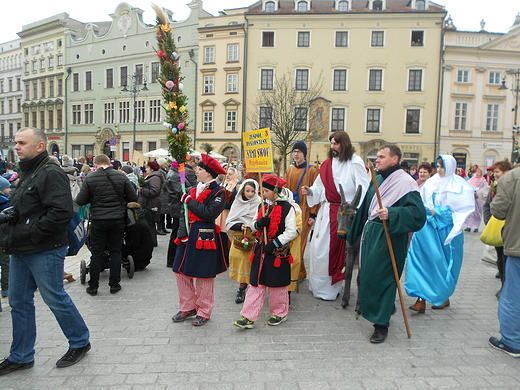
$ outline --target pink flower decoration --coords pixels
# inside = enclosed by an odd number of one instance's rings
[[[184,123],[179,123],[177,127],[180,131],[181,130],[184,128]]]
[[[174,82],[170,80],[168,80],[165,84],[165,85],[168,89],[172,89],[174,86]]]

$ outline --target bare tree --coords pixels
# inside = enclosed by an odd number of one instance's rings
[[[311,134],[308,127],[311,102],[322,94],[323,79],[320,72],[316,82],[308,84],[306,89],[296,89],[294,74],[288,70],[286,74],[276,79],[272,90],[262,90],[258,93],[255,107],[251,111],[248,119],[252,128],[270,128],[273,147],[277,150],[283,161],[284,172],[287,168],[287,157],[294,143],[299,140],[307,141]]]

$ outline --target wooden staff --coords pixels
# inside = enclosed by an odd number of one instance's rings
[[[382,220],[386,238],[392,264],[395,280],[397,287],[402,311],[403,315],[408,338],[411,338],[411,334],[407,315],[402,294],[400,283],[400,279],[398,273],[394,252],[386,220]],[[373,183],[378,202],[379,208],[382,210],[383,206],[376,177],[374,170],[374,166],[370,160],[366,160],[368,161],[367,165],[370,170]]]
[[[263,181],[261,172],[259,172],[259,176],[260,192],[262,198],[263,198],[263,188],[262,181]],[[264,245],[268,244],[267,243],[267,228],[265,227],[263,228],[264,236]],[[264,200],[262,199],[262,216],[264,216],[266,215],[266,211],[265,204]]]

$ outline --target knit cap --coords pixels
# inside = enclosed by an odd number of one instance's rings
[[[10,187],[10,185],[9,181],[2,177],[0,177],[0,191],[6,190],[5,189]]]

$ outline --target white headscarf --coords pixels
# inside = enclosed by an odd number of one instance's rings
[[[462,226],[467,217],[474,211],[475,206],[474,191],[463,178],[455,174],[456,166],[456,161],[454,157],[449,155],[441,155],[437,158],[442,158],[445,174],[442,178],[438,173],[428,179],[420,189],[421,196],[424,204],[428,209],[433,209],[434,206],[449,207],[453,214],[452,216],[454,225],[444,244],[446,245],[450,243],[454,237],[458,235],[462,230]]]
[[[259,188],[258,182],[252,179],[246,179],[240,186],[231,207],[230,212],[226,220],[226,230],[231,232],[230,228],[237,223],[242,223],[251,228],[252,228],[258,211],[258,207],[261,202],[261,198],[258,194]],[[252,183],[255,188],[255,194],[253,198],[249,200],[244,200],[242,195],[246,183]]]

